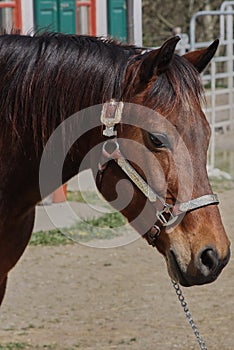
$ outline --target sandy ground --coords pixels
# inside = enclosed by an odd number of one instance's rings
[[[28,247],[23,257],[11,273],[6,296],[0,313],[0,349],[56,349],[60,350],[93,349],[148,350],[199,349],[176,297],[167,274],[165,264],[159,253],[147,245],[143,240],[139,240],[126,246],[113,249],[96,249],[77,244],[58,247]],[[209,350],[234,350],[234,297],[233,258],[216,283],[206,286],[183,289],[194,319]],[[231,240],[234,240],[234,224],[233,207],[234,189],[220,194],[223,219]]]

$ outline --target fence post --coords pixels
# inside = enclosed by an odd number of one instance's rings
[[[229,93],[228,96],[228,100],[230,108],[229,111],[230,127],[232,130],[234,126],[233,117],[233,15],[227,15],[227,32],[226,30],[227,36],[227,55],[228,59],[227,63],[228,79],[228,89]],[[232,11],[232,7],[228,5],[227,10],[228,11]]]
[[[215,79],[216,73],[216,65],[215,60],[212,60],[211,63],[211,114],[210,125],[211,129],[210,150],[210,164],[209,164],[211,172],[212,172],[215,166],[215,129],[216,113],[215,109],[216,101],[216,96],[215,92],[216,86],[216,77]]]

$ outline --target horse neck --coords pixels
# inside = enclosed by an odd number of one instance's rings
[[[25,187],[30,188],[35,187],[35,192],[39,193],[38,178],[36,174],[40,168],[40,160],[43,155],[48,141],[60,125],[69,120],[73,113],[84,109],[93,105],[100,104],[113,98],[119,99],[122,94],[122,84],[125,77],[128,58],[130,54],[126,54],[124,49],[114,45],[106,47],[104,43],[98,42],[94,51],[82,52],[80,57],[75,50],[68,54],[62,51],[62,55],[53,56],[54,49],[45,61],[42,53],[34,67],[31,58],[36,59],[35,55],[40,54],[36,43],[32,52],[28,49],[21,50],[31,63],[29,67],[25,58],[20,58],[22,64],[14,69],[19,73],[12,76],[2,76],[2,81],[8,82],[9,88],[2,97],[0,106],[2,115],[12,114],[10,119],[14,126],[10,134],[7,122],[4,131],[7,136],[5,141],[11,139],[16,130],[16,141],[12,142],[13,151],[11,157],[18,160],[13,163],[16,169],[22,173],[22,177],[27,178],[27,168],[34,174],[25,183]],[[83,162],[84,157],[93,148],[103,140],[100,123],[100,109],[90,114],[78,115],[73,123],[61,131],[59,141],[50,147],[48,158],[56,170],[56,154],[64,161],[63,174],[63,182],[74,176],[82,164],[82,168],[94,167],[97,163],[89,161],[91,157],[87,157],[87,162]],[[52,178],[48,186],[48,192],[54,191],[58,183]],[[8,60],[9,71],[12,71],[13,60]],[[66,148],[67,144],[73,145],[69,152]],[[24,37],[17,40],[22,42],[22,48],[24,43]],[[90,131],[94,126],[96,131]],[[99,157],[95,150],[95,157]],[[20,78],[24,84],[19,83]],[[20,85],[20,89],[15,88]],[[58,70],[58,76],[55,75]]]

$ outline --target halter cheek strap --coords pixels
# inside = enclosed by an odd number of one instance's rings
[[[176,222],[179,216],[193,210],[209,205],[217,204],[220,203],[216,194],[207,194],[183,203],[177,203],[174,205],[167,203],[157,192],[153,190],[137,171],[131,165],[121,152],[116,137],[108,140],[103,144],[101,158],[98,166],[98,170],[96,182],[98,189],[101,190],[101,186],[103,174],[108,165],[110,160],[114,160],[122,170],[134,184],[156,208],[156,222],[147,233],[147,237],[148,241],[152,246],[156,245],[157,238],[160,233],[162,227],[171,226]],[[122,117],[123,103],[112,100],[104,104],[102,109],[101,120],[105,127],[103,131],[103,135],[109,137],[117,136],[117,133],[114,128],[116,124],[120,123]]]

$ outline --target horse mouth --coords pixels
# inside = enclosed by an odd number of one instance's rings
[[[185,287],[189,287],[195,285],[201,285],[211,283],[216,280],[220,273],[227,263],[230,257],[230,249],[227,255],[223,260],[218,259],[218,255],[216,255],[214,249],[212,254],[210,253],[211,249],[203,249],[202,254],[198,254],[198,259],[196,261],[197,270],[196,274],[192,276],[186,273],[184,273],[178,261],[178,259],[174,251],[171,249],[167,257],[168,268],[169,274],[171,278]],[[205,257],[202,257],[203,253],[206,253]]]
[[[192,284],[188,282],[184,276],[184,275],[177,260],[175,253],[172,250],[169,251],[168,261],[170,266],[170,270],[169,274],[170,274],[172,279],[179,283],[183,286],[185,287],[189,287],[193,285]]]

